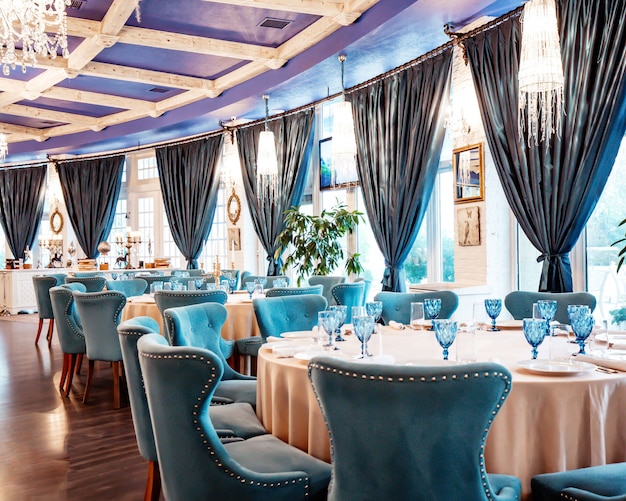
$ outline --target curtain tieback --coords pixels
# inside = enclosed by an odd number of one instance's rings
[[[553,254],[543,253],[537,258],[537,262],[542,262],[547,259],[550,260],[558,259],[562,259],[565,257],[567,257],[568,253]]]

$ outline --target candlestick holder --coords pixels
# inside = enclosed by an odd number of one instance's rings
[[[219,257],[220,256],[216,255],[215,258],[213,265],[213,271],[214,283],[216,284],[216,288],[220,286],[221,274],[221,267]]]
[[[134,251],[137,255],[139,246],[142,242],[140,231],[132,231],[128,228],[125,235],[118,233],[115,237],[115,242],[118,248],[118,252],[120,255],[116,258],[115,267],[126,269],[135,269],[131,262],[132,251]]]

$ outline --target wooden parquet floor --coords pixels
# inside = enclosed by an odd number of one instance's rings
[[[80,375],[75,377],[69,398],[64,398],[58,390],[62,361],[62,354],[55,334],[51,349],[47,347],[45,336],[47,320],[38,347],[34,346],[37,324],[32,322],[6,321],[0,318],[0,501],[93,501],[108,500],[131,501],[142,500],[147,474],[147,463],[139,454],[135,440],[130,409],[126,400],[122,409],[113,410],[112,372],[107,363],[97,363],[90,400],[83,405],[82,397],[86,375],[86,362]]]

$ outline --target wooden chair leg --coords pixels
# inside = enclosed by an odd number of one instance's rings
[[[51,346],[53,334],[54,324],[54,319],[50,319],[49,322],[47,337],[48,343],[48,347],[50,348]]]
[[[35,341],[36,346],[37,345],[39,340],[40,336],[43,326],[43,319],[41,318],[40,317],[39,322],[38,329]]]
[[[77,354],[71,354],[67,356],[69,356],[68,369],[67,378],[67,382],[65,390],[65,396],[68,398],[73,379],[74,371],[78,356]]]
[[[83,357],[84,354],[80,353],[82,354],[78,354],[75,373],[76,375],[80,375],[81,367],[82,367]]]
[[[94,362],[93,360],[89,360],[88,367],[88,375],[83,398],[83,403],[86,403],[89,394],[90,388],[92,382],[94,369]]]
[[[67,375],[69,360],[69,354],[63,353],[63,361],[61,377],[59,385],[59,389],[62,393],[63,392],[63,388]]]
[[[148,477],[144,497],[144,501],[159,501],[160,497],[161,485],[160,471],[159,470],[158,463],[155,461],[149,461],[148,468]]]
[[[120,390],[121,368],[121,362],[112,362],[113,374],[113,389],[114,409],[119,409],[121,406]]]

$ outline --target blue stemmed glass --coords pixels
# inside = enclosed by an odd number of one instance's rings
[[[546,335],[548,322],[543,319],[527,318],[523,320],[523,331],[526,339],[532,348],[532,359],[536,359],[538,354],[538,347],[543,341]]]
[[[326,350],[331,350],[338,349],[334,343],[335,332],[340,320],[340,313],[333,310],[326,310],[318,313],[318,329],[322,328],[324,330],[328,340],[329,341],[321,346]]]
[[[457,322],[455,321],[444,319],[440,320],[434,319],[433,324],[436,339],[443,349],[443,359],[448,361],[448,349],[453,343],[455,341],[458,328]]]
[[[500,330],[496,325],[496,320],[501,312],[502,306],[502,299],[485,299],[484,302],[486,311],[488,315],[491,319],[491,328],[486,330],[494,332]]]
[[[537,307],[538,311],[541,316],[548,324],[547,331],[547,335],[550,336],[552,332],[551,331],[550,323],[554,320],[557,308],[557,301],[553,300],[539,300],[537,303]]]
[[[341,336],[341,328],[344,324],[347,317],[347,305],[333,305],[327,308],[330,311],[335,311],[339,316],[339,322],[335,332],[336,334],[335,341],[340,342],[347,340]]]
[[[439,315],[441,308],[441,299],[437,298],[424,298],[424,310],[428,320],[433,321],[433,325],[428,330],[433,330],[434,321]]]
[[[571,326],[579,346],[579,354],[585,354],[585,343],[592,331],[594,324],[594,319],[590,312],[580,311],[571,317]]]
[[[246,289],[249,294],[251,300],[254,291],[257,284],[255,282],[251,281],[247,282],[246,283]]]
[[[367,344],[374,331],[375,322],[373,317],[368,315],[366,316],[357,316],[352,318],[354,333],[361,343],[361,355],[357,358],[364,359],[370,357],[367,350]]]
[[[572,318],[577,315],[581,313],[591,314],[591,310],[589,306],[583,305],[568,305],[567,308],[568,317],[570,320],[570,325],[572,322]]]
[[[204,279],[202,278],[196,278],[198,279],[194,279],[194,285],[196,290],[202,290],[202,289],[204,285]]]

